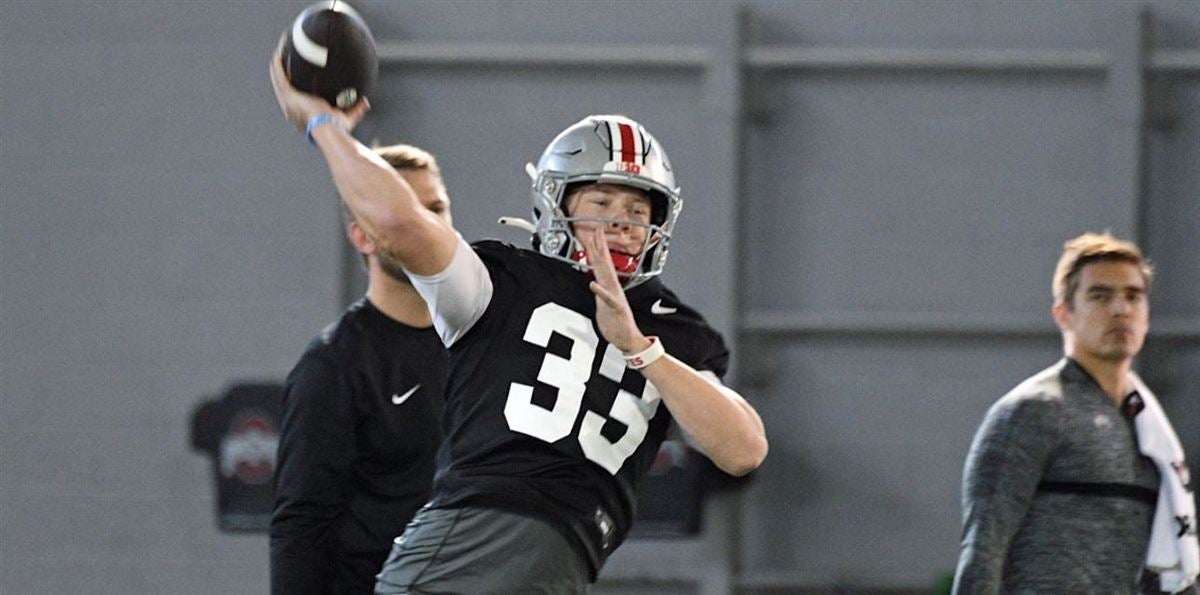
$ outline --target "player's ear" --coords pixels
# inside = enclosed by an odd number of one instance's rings
[[[1070,312],[1065,302],[1059,301],[1052,306],[1052,315],[1057,326],[1062,330],[1066,328],[1068,324],[1068,319]]]
[[[373,254],[376,249],[375,243],[362,228],[357,221],[352,221],[347,224],[347,235],[351,243],[358,252],[365,255]]]

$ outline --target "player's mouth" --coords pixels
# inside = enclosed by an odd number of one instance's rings
[[[639,266],[640,262],[637,256],[623,250],[617,248],[610,245],[609,250],[609,256],[615,271],[620,276],[627,276],[633,274]],[[587,253],[583,250],[577,250],[572,255],[572,259],[584,263],[588,263]]]
[[[631,257],[635,255],[637,248],[640,248],[640,243],[634,248],[635,244],[627,238],[616,235],[606,235],[604,238],[609,252],[613,255],[621,254],[627,257]]]
[[[610,257],[613,263],[615,269],[618,275],[629,275],[635,272],[639,264],[638,258],[626,252],[613,250],[610,249]]]

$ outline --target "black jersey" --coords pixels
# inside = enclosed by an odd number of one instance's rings
[[[435,330],[412,328],[389,318],[364,299],[352,305],[340,319],[312,341],[287,380],[278,457],[275,507],[270,527],[272,592],[279,594],[330,593],[373,593],[374,578],[387,556],[393,540],[429,497],[434,471],[434,457],[440,442],[440,417],[448,356]]]
[[[433,506],[446,507],[469,505],[498,507],[546,518],[562,529],[591,564],[593,580],[609,554],[626,536],[635,513],[637,487],[656,455],[671,419],[656,390],[638,371],[627,368],[620,351],[606,342],[595,326],[595,297],[588,287],[590,276],[560,261],[492,240],[473,245],[489,272],[495,289],[485,313],[450,349],[450,374],[446,398],[446,441],[438,458],[449,463],[438,470]],[[641,332],[658,336],[669,353],[694,368],[724,375],[729,355],[721,336],[655,278],[629,290],[626,295]]]

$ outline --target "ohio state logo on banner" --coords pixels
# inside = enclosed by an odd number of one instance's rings
[[[220,448],[220,463],[222,475],[229,478],[235,477],[248,484],[261,484],[269,482],[274,472],[279,435],[275,417],[263,411],[251,409],[239,413],[221,439]]]

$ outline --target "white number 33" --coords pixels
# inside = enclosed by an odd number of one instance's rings
[[[533,386],[512,382],[504,410],[509,429],[552,443],[569,436],[581,408],[599,341],[590,319],[576,312],[550,301],[534,310],[524,335],[524,341],[546,348],[552,334],[556,332],[572,340],[569,359],[546,352],[537,379],[557,389],[557,397],[552,410],[532,403]],[[656,412],[660,402],[658,390],[647,381],[640,397],[624,389],[620,389],[607,417],[591,410],[585,411],[577,440],[585,456],[614,475],[644,440],[650,420]],[[625,371],[625,363],[619,351],[609,343],[599,367],[600,374],[619,383]],[[622,438],[612,443],[600,433],[605,423],[611,417],[628,427]]]

